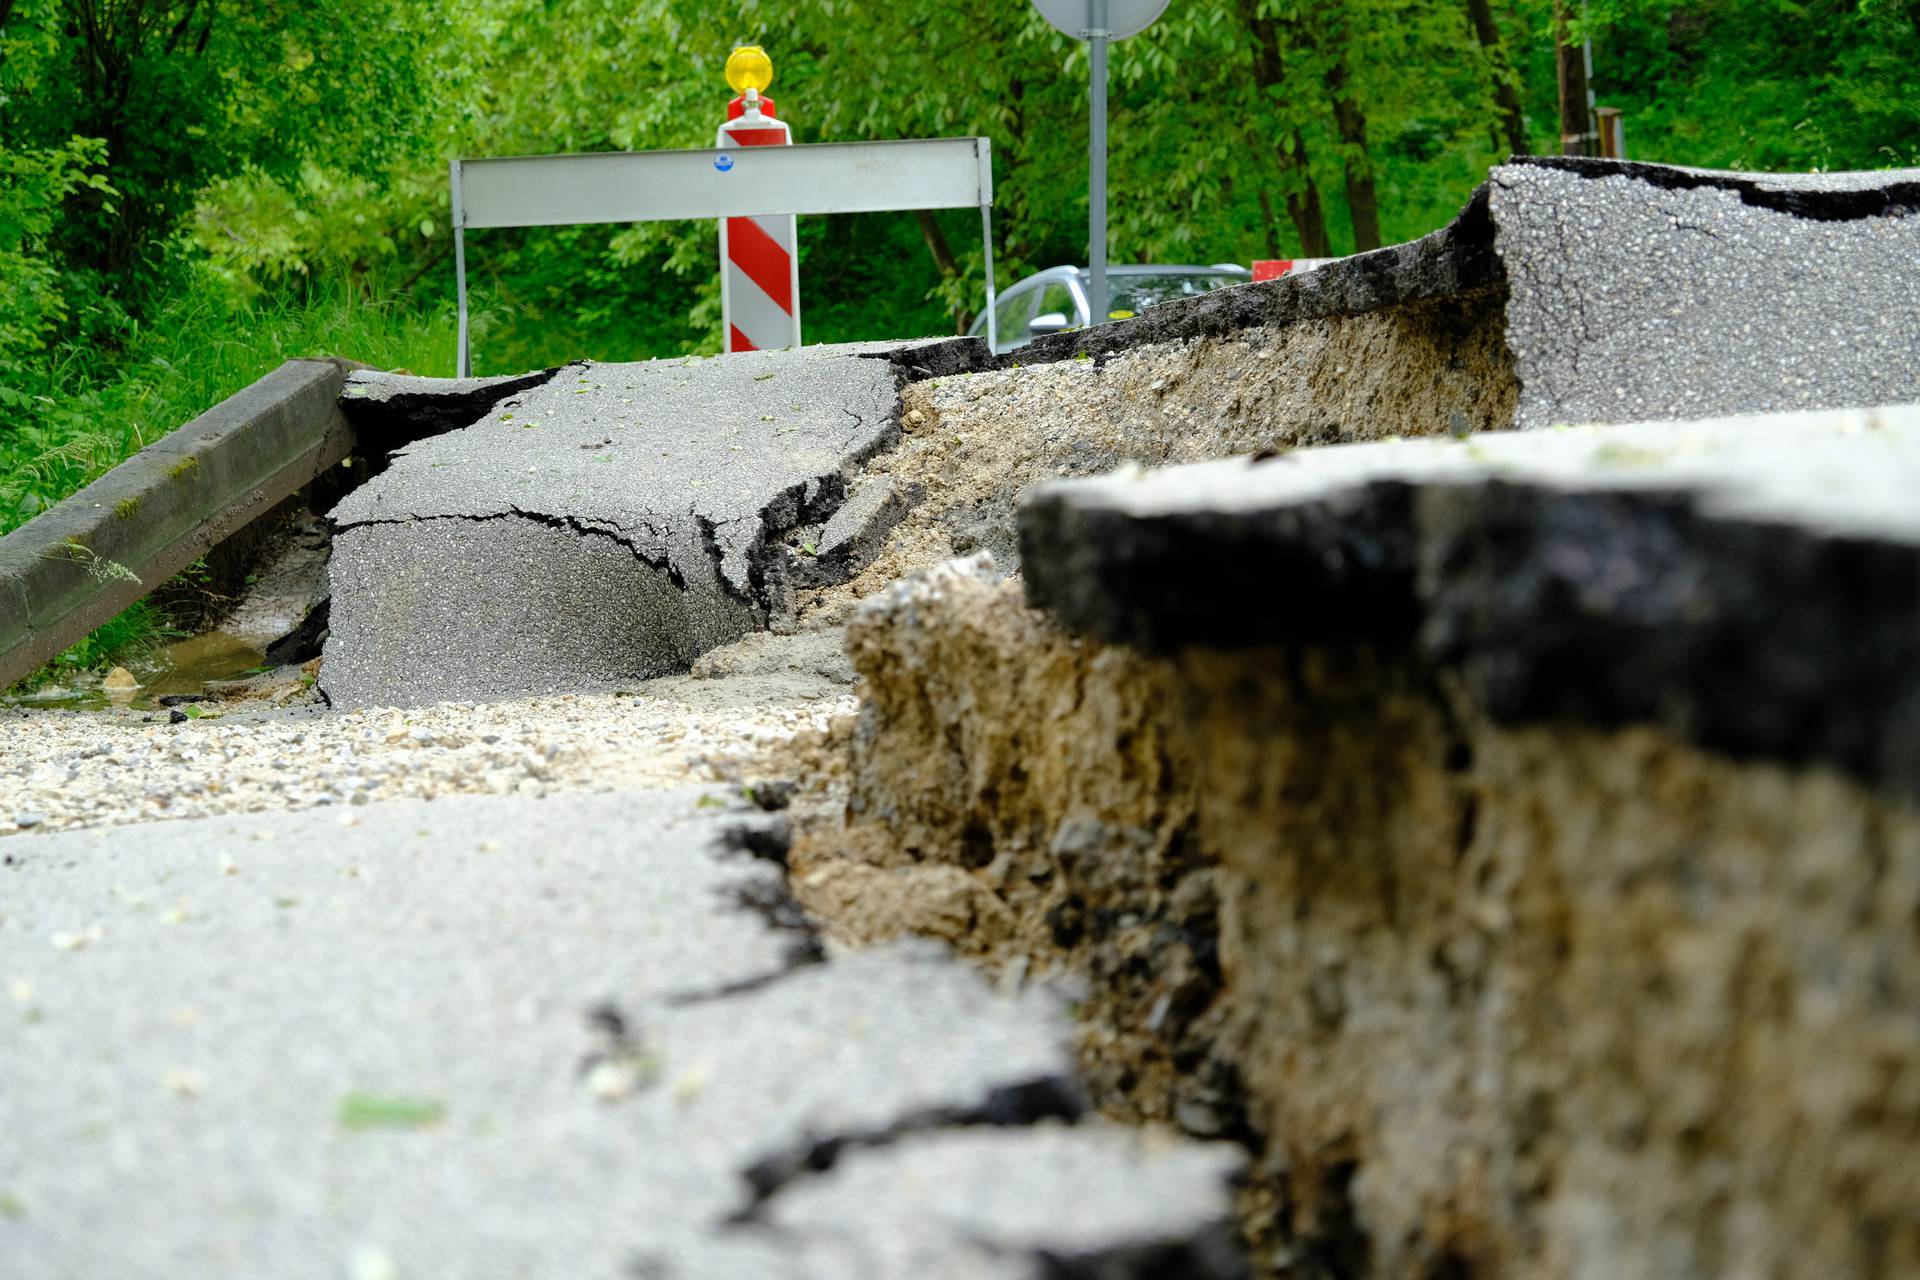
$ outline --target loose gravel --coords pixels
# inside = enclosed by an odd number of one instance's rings
[[[700,781],[751,781],[753,762],[802,732],[823,731],[835,717],[851,714],[857,701],[846,686],[783,675],[703,681],[682,676],[645,683],[629,693],[554,696],[488,704],[448,703],[412,710],[234,712],[171,724],[167,713],[8,711],[0,722],[0,835],[177,818],[343,806],[343,815],[372,801],[468,794],[543,796],[563,792],[656,789]]]

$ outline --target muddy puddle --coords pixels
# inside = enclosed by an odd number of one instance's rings
[[[113,679],[113,673],[78,673],[26,692],[0,698],[0,704],[45,709],[101,710],[119,707],[155,709],[164,697],[207,695],[209,685],[245,678],[271,669],[265,656],[265,642],[255,637],[241,637],[215,630],[178,641],[121,667],[138,682],[131,688]]]

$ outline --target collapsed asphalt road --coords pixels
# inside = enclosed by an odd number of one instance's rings
[[[470,425],[413,443],[335,509],[334,606],[323,685],[340,706],[411,705],[464,696],[502,696],[590,686],[686,669],[698,655],[790,612],[793,581],[861,530],[828,525],[846,500],[848,472],[896,438],[898,370],[886,359],[847,348],[622,365],[581,364],[494,404]],[[357,375],[344,392],[349,404],[382,391],[382,375]],[[408,379],[423,386],[419,400],[459,399],[459,385]]]
[[[1498,166],[1451,224],[1415,242],[1341,260],[1309,273],[1166,304],[1130,321],[1044,338],[996,363],[972,340],[834,347],[619,365],[581,364],[509,382],[354,375],[341,405],[365,436],[409,442],[335,509],[334,602],[323,687],[340,706],[398,705],[590,688],[686,669],[700,654],[754,630],[791,628],[806,592],[847,582],[883,553],[898,524],[920,535],[916,567],[985,546],[1011,567],[1017,500],[1037,482],[1113,469],[1359,440],[1910,401],[1920,396],[1910,354],[1920,343],[1911,265],[1920,253],[1920,173],[1753,176],[1606,162],[1536,161]]]
[[[342,405],[365,446],[392,453],[332,513],[332,628],[319,681],[337,707],[180,723],[131,716],[1,721],[1,869],[0,1248],[10,1275],[573,1276],[1191,1276],[1238,1275],[1231,1225],[1237,1152],[1086,1119],[1068,1031],[1099,1003],[912,947],[834,953],[787,891],[784,836],[723,767],[666,768],[667,745],[695,737],[653,677],[705,663],[795,724],[845,696],[827,593],[1012,540],[1019,497],[1038,481],[1229,453],[1276,454],[1332,442],[1542,426],[1624,405],[1643,417],[1895,400],[1914,391],[1913,177],[1772,181],[1622,166],[1504,166],[1454,225],[1422,242],[1035,345],[1022,367],[986,368],[976,348],[847,349],[561,369],[504,383],[359,376]],[[950,867],[896,839],[879,853],[945,875],[940,924],[966,946],[1025,889],[1010,867],[1023,842],[1124,877],[1125,858],[1084,857],[1099,823],[990,825],[1041,769],[1010,752],[1006,778],[894,754],[905,798],[868,809],[889,822],[943,787],[982,786],[957,814]],[[1092,535],[1029,580],[1065,616],[1097,578],[1203,596],[1164,611],[1185,626],[1282,614],[1310,590],[1349,610],[1413,579],[1409,561],[1326,585],[1307,570],[1348,564],[1338,537],[1278,572],[1145,562],[1140,541]],[[1342,1259],[1384,1221],[1347,1126],[1282,1175],[1313,1173],[1318,1231]],[[936,574],[898,595],[889,625],[919,637],[886,672],[898,692],[966,672],[915,656],[960,597]],[[1205,530],[1234,532],[1233,488],[1211,471],[1197,496],[1177,477],[1076,492],[1192,499]],[[1178,950],[1130,911],[1018,919],[1049,938],[1137,934],[1158,958]],[[1215,891],[1199,880],[1181,919],[1191,996],[1233,970],[1197,927]],[[1225,1074],[1173,1115],[1190,1133],[1231,1134],[1239,1084]],[[948,751],[992,701],[967,692],[950,717],[916,693],[904,715]],[[1338,867],[1359,824],[1287,810]],[[1479,456],[1469,442],[1382,444],[1451,474]],[[1318,523],[1288,508],[1256,531],[1353,533],[1353,508]],[[1487,630],[1530,635],[1541,601],[1518,595]],[[1363,552],[1408,550],[1391,500]],[[1152,1034],[1193,1010],[1154,998],[1137,1021]],[[600,689],[482,712],[455,701]],[[1345,1102],[1359,1073],[1332,1069],[1307,1082]],[[1659,452],[1624,436],[1607,459],[1633,469]],[[1033,519],[1096,522],[1057,492]],[[1089,683],[1036,717],[1071,724]],[[1150,735],[1126,735],[1150,771],[1165,772]],[[1659,263],[1670,291],[1631,277],[1640,259]],[[1197,846],[1178,827],[1158,849],[1187,859]],[[1440,1240],[1432,1275],[1468,1267]],[[972,639],[993,633],[984,609],[958,622]],[[1767,262],[1784,268],[1762,298],[1750,279]],[[1257,571],[1272,607],[1240,607]],[[1091,732],[1074,749],[1129,759]],[[1605,644],[1579,655],[1595,671],[1619,656]],[[17,744],[87,726],[54,750]]]
[[[1227,1181],[1240,1162],[1232,1149],[1148,1137],[1084,1118],[1061,995],[1036,987],[999,989],[942,950],[911,946],[829,957],[784,887],[779,822],[705,788],[547,800],[475,797],[220,818],[6,839],[0,965],[8,986],[0,1099],[0,1236],[9,1277],[243,1275],[287,1277],[556,1276],[1151,1275],[1137,1260],[1173,1261],[1184,1276],[1236,1275]]]

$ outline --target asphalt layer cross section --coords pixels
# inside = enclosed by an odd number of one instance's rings
[[[1920,683],[1920,405],[1480,434],[1467,439],[1373,442],[1055,484],[1037,492],[1019,516],[1028,598],[1070,629],[1154,651],[1303,644],[1413,646],[1469,689],[1500,722],[1658,723],[1678,737],[1739,758],[1831,766],[1907,797],[1920,794],[1920,741],[1912,731]],[[1285,584],[1283,589],[1249,593],[1254,581]]]
[[[334,509],[333,610],[322,686],[338,706],[413,705],[454,698],[499,697],[612,683],[683,670],[701,653],[758,628],[790,605],[791,585],[805,574],[806,550],[783,540],[797,529],[818,533],[841,504],[857,464],[896,439],[900,366],[867,348],[818,348],[629,364],[578,364],[492,405],[471,425],[414,442]],[[373,395],[383,375],[360,375],[346,393]]]
[[[1228,1226],[1238,1150],[1121,1130],[1083,1114],[1062,998],[1039,984],[1003,990],[935,944],[912,942],[828,957],[785,891],[782,868],[765,857],[767,819],[698,789],[567,798],[471,797],[9,837],[1,870],[0,1253],[8,1280],[204,1276],[533,1278],[1151,1275],[1155,1260],[1187,1259],[1196,1278],[1240,1275]]]

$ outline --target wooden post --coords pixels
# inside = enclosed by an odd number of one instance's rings
[[[1620,108],[1600,107],[1595,111],[1599,153],[1604,158],[1625,159],[1623,112]]]
[[[1557,55],[1561,132],[1561,152],[1566,155],[1596,155],[1594,131],[1588,105],[1589,98],[1584,50],[1580,44],[1573,41],[1569,33],[1567,0],[1555,0],[1553,31]]]

